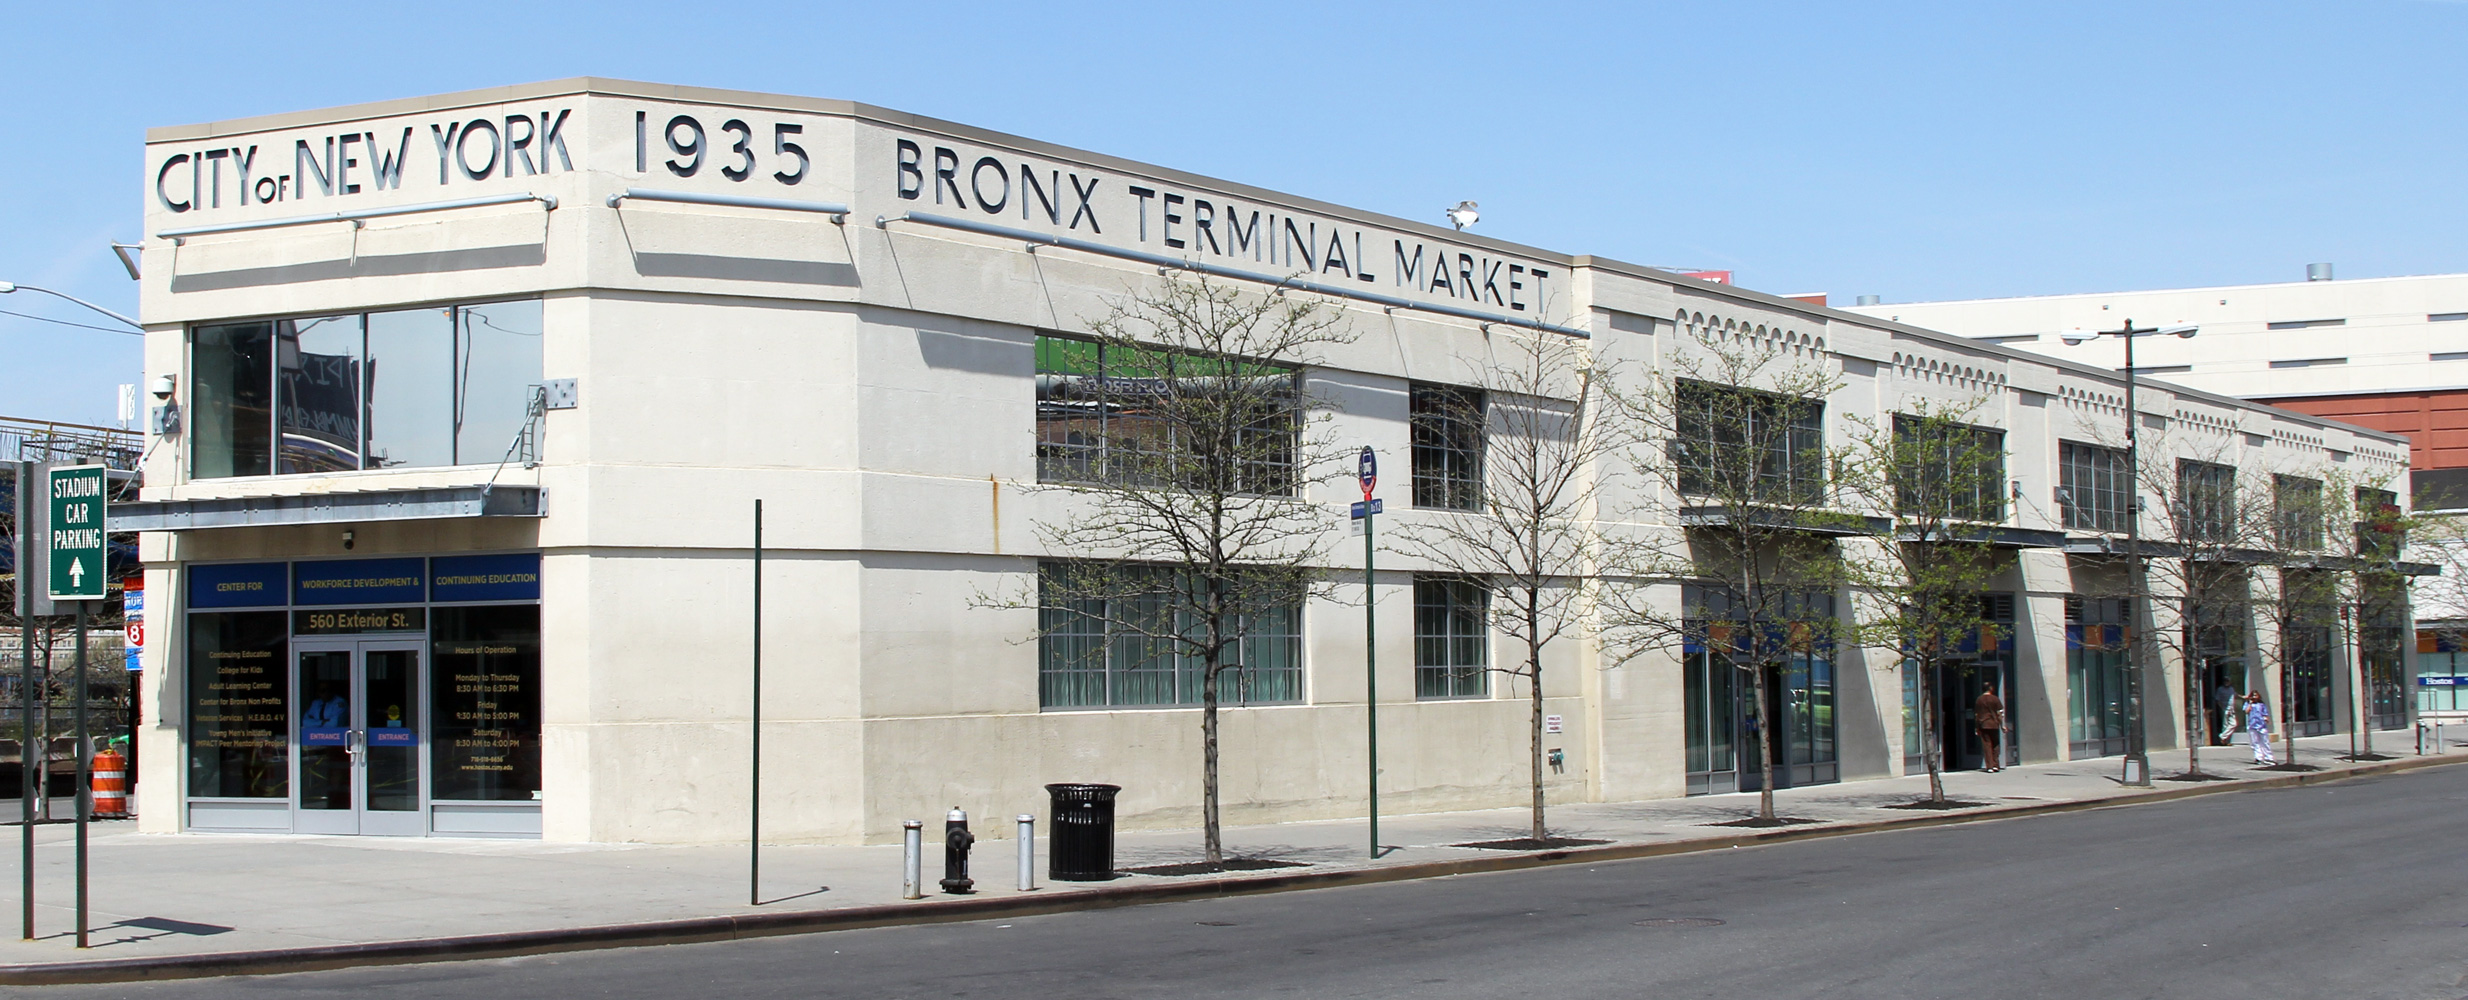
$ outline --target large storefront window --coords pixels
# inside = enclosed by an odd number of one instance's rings
[[[2361,609],[2358,647],[2370,693],[2370,724],[2377,729],[2393,729],[2406,727],[2409,698],[2405,651],[2413,639],[2404,585],[2376,581],[2366,586]]]
[[[1298,371],[1289,367],[1040,335],[1035,345],[1038,476],[1041,482],[1093,482],[1174,486],[1227,471],[1210,467],[1230,463],[1234,476],[1228,486],[1233,492],[1281,495],[1293,493],[1302,399]],[[1192,435],[1234,421],[1204,412],[1217,405],[1238,408],[1237,416],[1248,422],[1231,441],[1209,441]]]
[[[196,613],[189,617],[188,693],[189,794],[194,797],[229,798],[283,798],[289,794],[290,748],[287,615],[281,611]]]
[[[2076,759],[2124,754],[2127,741],[2127,681],[2128,602],[2123,599],[2072,596],[2066,601],[2070,756]]]
[[[2287,726],[2298,736],[2326,735],[2335,731],[2336,721],[2333,708],[2334,670],[2332,655],[2333,631],[2329,625],[2291,624],[2282,628],[2280,638],[2283,648],[2284,670],[2282,698]]]
[[[1187,620],[1177,623],[1174,605],[1162,596],[1132,596],[1045,606],[1040,611],[1039,686],[1042,709],[1200,705],[1204,698],[1204,662],[1184,651],[1171,636],[1194,627]],[[1223,704],[1291,703],[1302,700],[1301,595],[1236,624],[1242,635],[1218,675],[1218,697]],[[1070,563],[1041,564],[1041,591],[1054,593],[1059,575],[1075,571]],[[1150,569],[1157,594],[1174,584],[1170,570]]]
[[[1758,739],[1755,677],[1734,662],[1735,652],[1746,648],[1745,623],[1730,615],[1735,605],[1721,589],[1691,585],[1684,589],[1685,605],[1704,617],[1689,623],[1682,656],[1688,794],[1704,794],[1759,788],[1762,748]],[[1797,594],[1783,603],[1780,620],[1757,623],[1786,648],[1781,662],[1766,664],[1766,716],[1774,724],[1775,778],[1778,789],[1839,780],[1834,647],[1815,626],[1836,614],[1831,594]]]
[[[393,835],[464,834],[530,836],[539,833],[540,735],[539,555],[535,552],[192,565],[185,569],[188,613],[186,742],[190,775],[185,827],[198,830]]]
[[[2468,709],[2468,653],[2461,652],[2462,643],[2451,627],[2437,630],[2421,630],[2418,634],[2418,709],[2420,713],[2437,712],[2459,712]]]
[[[506,458],[530,424],[532,399],[542,376],[542,320],[539,300],[199,326],[190,340],[192,475],[201,478],[489,463]]]
[[[433,654],[431,684],[434,709],[432,797],[438,800],[531,800],[541,789],[539,609],[536,605],[437,608],[430,631]]]

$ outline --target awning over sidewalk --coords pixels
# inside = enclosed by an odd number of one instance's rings
[[[115,504],[108,509],[109,531],[169,531],[327,523],[479,517],[542,517],[545,512],[545,489],[526,485],[485,485],[340,492],[322,494],[150,501]]]

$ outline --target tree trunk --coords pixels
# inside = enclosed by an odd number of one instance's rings
[[[1918,664],[1916,668],[1921,670],[1921,711],[1923,751],[1931,787],[1931,802],[1940,804],[1946,801],[1942,771],[1942,737],[1938,730],[1941,721],[1935,717],[1939,702],[1938,665],[1933,659]]]
[[[1760,752],[1761,785],[1759,818],[1769,821],[1775,819],[1774,798],[1774,778],[1775,770],[1773,729],[1768,710],[1768,686],[1764,661],[1759,660],[1753,667],[1754,679],[1753,683]]]
[[[2358,690],[2359,718],[2358,732],[2362,748],[2355,756],[2370,756],[2374,753],[2372,745],[2372,723],[2374,694],[2366,659],[2363,655],[2360,624],[2356,659],[2359,685]]]
[[[1220,868],[1223,863],[1219,784],[1219,653],[1213,650],[1204,661],[1203,686],[1203,748],[1204,754],[1203,799],[1204,851],[1206,865]]]
[[[49,785],[49,735],[51,731],[51,658],[49,637],[45,636],[41,642],[39,665],[35,689],[25,695],[36,699],[35,729],[21,754],[34,784],[35,819],[40,822],[51,820]]]
[[[1539,844],[1547,839],[1545,790],[1544,785],[1545,752],[1544,747],[1544,700],[1539,662],[1539,644],[1529,639],[1528,675],[1530,680],[1531,711],[1530,717],[1531,757],[1531,838]]]

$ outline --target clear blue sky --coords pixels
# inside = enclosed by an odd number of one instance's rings
[[[2468,162],[2468,4],[2406,0],[1863,5],[1726,2],[1583,4],[774,3],[403,3],[397,4],[16,3],[0,43],[0,279],[58,288],[133,313],[136,293],[105,245],[139,235],[143,128],[586,74],[860,100],[1427,221],[1463,197],[1482,202],[1481,231],[1503,239],[1643,263],[1736,270],[1741,284],[1769,291],[1884,294],[1887,301],[2294,280],[2308,261],[2336,261],[2341,277],[2468,271],[2461,165]],[[137,339],[0,316],[0,414],[109,423],[115,384],[139,381]],[[0,309],[88,322],[76,308],[23,293],[0,298]]]

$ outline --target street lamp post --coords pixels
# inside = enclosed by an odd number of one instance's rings
[[[143,335],[143,327],[134,319],[115,311],[69,294],[46,288],[4,281],[0,281],[0,295],[21,291],[40,292],[73,303],[129,326],[134,334]]]
[[[2123,765],[2122,784],[2150,788],[2143,690],[2142,638],[2134,627],[2134,616],[2144,608],[2146,562],[2141,544],[2140,515],[2142,511],[2139,456],[2139,414],[2137,406],[2138,377],[2134,359],[2134,339],[2161,333],[2189,339],[2199,331],[2197,325],[2183,324],[2137,328],[2129,318],[2118,331],[2070,329],[2059,334],[2064,344],[2077,345],[2101,336],[2117,336],[2124,340],[2125,408],[2130,493],[2127,514],[2127,549],[2130,561],[2127,612],[2127,747]]]

